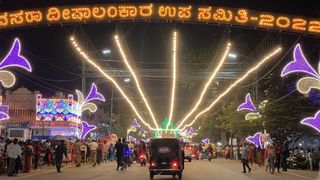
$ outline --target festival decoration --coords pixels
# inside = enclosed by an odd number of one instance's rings
[[[147,108],[156,127],[157,129],[158,127],[158,125],[153,113],[153,112],[148,102],[148,101],[145,96],[140,84],[141,84],[138,79],[135,72],[134,71],[131,66],[127,59],[127,57],[122,48],[121,42],[120,41],[117,35],[114,37],[118,48],[122,57],[122,58],[130,72],[134,80],[137,87],[138,91],[142,98]]]
[[[228,43],[224,53],[218,65],[213,72],[207,82],[203,88],[203,89],[197,102],[191,110],[182,120],[180,124],[176,127],[179,128],[180,128],[187,119],[196,111],[203,99],[205,94],[206,94],[207,90],[216,76],[218,72],[221,68],[224,63],[228,53],[231,47],[231,43]]]
[[[108,80],[112,82],[112,83],[120,93],[125,99],[133,110],[141,122],[151,130],[155,129],[153,128],[152,128],[150,124],[147,123],[138,111],[136,107],[130,99],[129,99],[127,95],[119,85],[112,77],[105,73],[103,69],[93,61],[91,59],[80,47],[78,43],[73,36],[72,38],[71,36],[70,40],[72,43],[74,47],[83,58],[90,64],[94,67]]]
[[[172,55],[172,59],[173,65],[172,70],[173,68],[172,75],[172,82],[171,99],[170,104],[169,117],[167,125],[165,128],[167,131],[172,120],[173,113],[175,101],[175,97],[176,79],[176,75],[177,57],[176,58],[177,54],[177,32],[174,32],[173,38]]]
[[[82,129],[80,137],[80,139],[85,139],[88,134],[89,133],[97,128],[95,125],[90,125],[85,121],[81,121],[81,125]]]
[[[97,87],[95,83],[92,83],[90,91],[86,97],[85,99],[83,93],[77,90],[76,91],[78,98],[78,102],[80,111],[80,115],[83,111],[88,110],[93,113],[94,112],[96,112],[97,108],[96,104],[92,103],[91,101],[95,100],[102,101],[104,102],[105,100],[104,96],[100,93],[98,92]],[[96,129],[96,126],[92,125],[89,125],[87,122],[83,121],[81,122],[82,128],[80,138],[83,139],[87,136],[87,134]]]
[[[202,140],[202,143],[206,144],[210,144],[210,139],[208,138],[206,138]]]
[[[247,141],[253,144],[258,148],[259,147],[263,148],[261,141],[261,132],[258,132],[253,135],[255,136],[249,136],[246,138],[246,142]]]
[[[31,72],[32,70],[31,66],[28,60],[20,54],[21,48],[21,44],[19,39],[15,38],[10,50],[5,57],[0,63],[0,82],[5,88],[9,88],[13,86],[15,84],[16,80],[15,75],[11,72],[3,69],[7,68],[12,67],[17,67],[28,71]],[[8,112],[8,106],[3,106],[1,101],[1,106],[5,107],[5,109],[0,108],[0,121],[6,120],[10,118]]]
[[[245,120],[247,120],[251,121],[256,119],[261,118],[261,114],[258,111],[256,107],[253,103],[251,97],[249,92],[246,96],[245,102],[240,105],[239,106],[237,109],[238,112],[241,111],[247,110],[252,112],[247,113],[245,116]]]
[[[188,124],[183,127],[182,130],[193,125],[200,116],[211,110],[213,106],[217,103],[226,95],[235,87],[244,80],[251,74],[257,70],[265,63],[270,60],[271,60],[271,58],[278,54],[281,50],[281,47],[278,48],[274,50],[269,54],[260,60],[255,66],[250,69],[241,77],[232,84],[221,94],[206,108],[197,114],[193,120]]]
[[[294,49],[293,56],[293,60],[286,65],[283,69],[281,73],[281,77],[284,77],[292,73],[300,73],[308,75],[298,80],[297,85],[297,89],[300,93],[305,94],[310,93],[311,89],[316,89],[320,90],[320,67],[319,65],[318,72],[311,66],[306,58],[303,53],[300,44],[297,44]],[[311,127],[320,133],[320,111],[318,111],[315,115],[314,117],[307,117],[300,121],[301,124]]]

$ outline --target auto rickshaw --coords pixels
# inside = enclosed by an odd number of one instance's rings
[[[177,175],[179,179],[180,180],[182,179],[182,173],[184,168],[183,145],[181,141],[179,139],[175,138],[160,138],[158,139],[151,139],[150,142],[150,168],[149,166],[150,178],[152,180],[155,174],[156,175],[171,175],[175,178]]]

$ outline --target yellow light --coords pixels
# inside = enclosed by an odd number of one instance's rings
[[[63,9],[62,14],[63,21],[64,20],[70,20],[70,15],[71,13],[69,9]]]
[[[119,50],[123,60],[125,63],[130,72],[134,79],[139,92],[149,112],[156,127],[157,128],[159,128],[156,120],[152,110],[151,109],[147,100],[140,85],[140,83],[135,73],[127,59],[127,58],[124,52],[121,44],[119,39],[117,35],[114,37]]]
[[[22,24],[24,23],[24,15],[23,17],[24,11],[22,10],[19,11],[14,13],[11,13],[9,14],[10,22],[11,25]]]
[[[179,6],[178,9],[178,17],[181,19],[187,19],[191,18],[192,14],[192,6]]]
[[[198,8],[198,20],[207,20],[211,19],[212,15],[212,8],[210,5],[209,7],[203,8]]]
[[[109,6],[107,9],[107,16],[111,18],[115,18],[118,14],[118,11],[116,7],[114,6]]]
[[[311,32],[316,33],[320,33],[320,21],[311,21],[310,20],[309,25],[308,31]]]
[[[140,5],[139,8],[139,15],[143,17],[150,17],[152,15],[153,11],[153,4],[149,4],[151,5]]]
[[[48,9],[47,18],[48,21],[50,22],[55,21],[59,21],[61,18],[61,14],[59,9],[55,7],[52,7]]]
[[[210,110],[216,103],[220,101],[220,99],[224,97],[226,95],[235,87],[244,80],[252,73],[257,70],[266,62],[281,51],[281,49],[280,47],[275,50],[262,59],[262,60],[253,67],[247,71],[244,75],[235,82],[232,84],[221,94],[206,108],[195,116],[195,117],[192,121],[192,122],[184,126],[182,130],[183,130],[187,127],[188,127],[192,126],[197,119],[202,115]]]
[[[222,66],[225,61],[226,58],[228,54],[230,49],[231,43],[228,43],[225,51],[218,65],[215,69],[211,75],[209,79],[205,85],[198,100],[195,105],[189,113],[183,118],[181,122],[177,127],[178,128],[180,128],[183,124],[197,109],[202,101],[205,94],[210,85],[218,72]]]
[[[125,93],[115,80],[103,71],[103,69],[101,69],[99,65],[98,65],[87,56],[79,47],[77,49],[76,47],[74,48],[78,50],[79,54],[81,54],[86,61],[94,67],[106,78],[113,83],[113,84],[128,103],[142,123],[147,126],[150,130],[151,130],[155,129],[153,128],[146,122],[145,122],[143,118],[137,110],[133,103],[132,102]],[[76,42],[76,44],[77,44],[76,40],[71,40],[72,42]]]
[[[247,23],[249,19],[248,17],[248,13],[247,10],[243,9],[241,9],[238,11],[238,15],[236,16],[235,17],[235,21],[239,23]]]
[[[281,17],[278,17],[276,21],[276,25],[281,28],[288,28],[290,25],[290,19],[288,17],[284,16],[279,16]]]
[[[42,21],[43,17],[42,12],[40,11],[26,11],[25,14],[25,18],[27,23],[40,22]]]
[[[177,13],[175,12],[177,11],[175,6],[161,6],[160,5],[159,10],[158,12],[160,17],[167,17],[171,18],[175,17]]]
[[[274,23],[275,17],[273,15],[265,14],[261,14],[260,17],[259,25],[264,26],[270,27],[274,27]]]
[[[3,26],[8,26],[8,22],[9,24],[8,19],[8,14],[6,11],[4,14],[3,12],[0,16],[0,27]]]
[[[106,15],[106,9],[103,7],[94,7],[92,10],[92,16],[97,19],[101,19],[105,17]]]
[[[173,39],[173,47],[172,52],[173,52],[172,56],[173,62],[173,72],[172,87],[171,98],[170,109],[168,123],[166,127],[166,131],[171,123],[174,107],[175,97],[176,78],[176,57],[177,41],[177,32],[174,32]]]
[[[306,29],[307,21],[305,19],[299,18],[294,18],[292,21],[292,29],[301,31],[305,31]]]

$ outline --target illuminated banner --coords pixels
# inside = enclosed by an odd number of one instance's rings
[[[24,26],[28,26],[44,24],[79,23],[107,21],[105,22],[118,21],[153,21],[201,23],[205,24],[209,23],[218,24],[228,24],[253,27],[255,28],[272,29],[288,31],[292,31],[300,33],[315,34],[320,34],[320,19],[306,18],[298,16],[291,16],[265,12],[261,12],[250,10],[210,6],[196,5],[190,5],[186,4],[182,5],[162,4],[147,4],[134,3],[130,4],[105,4],[82,6],[50,7],[46,9],[21,10],[6,12],[0,12],[0,29]]]

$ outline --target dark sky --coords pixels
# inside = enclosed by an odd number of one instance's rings
[[[20,71],[16,71],[18,84],[17,82],[16,88],[22,85],[33,90],[40,90],[44,94],[49,95],[58,90],[71,93],[76,89],[81,89],[81,61],[79,57],[72,48],[69,38],[73,31],[79,28],[79,24],[74,25],[52,26],[46,26],[26,28],[19,28],[0,31],[0,57],[4,57],[13,41],[14,37],[20,37],[23,49],[21,53],[30,60],[34,71],[30,74]],[[180,52],[186,53],[195,48],[204,48],[217,45],[221,36],[225,29],[225,26],[185,24],[147,23],[108,23],[86,24],[80,25],[87,34],[98,50],[105,48],[111,48],[112,54],[104,58],[111,60],[120,60],[119,55],[115,47],[112,42],[112,38],[115,33],[117,28],[122,30],[133,58],[137,62],[136,66],[142,68],[166,68],[170,59],[168,59],[169,51],[168,46],[168,42],[171,33],[175,28],[181,36]],[[200,2],[219,6],[233,7],[237,8],[242,7],[249,9],[289,14],[294,14],[319,18],[320,16],[320,1],[285,1],[263,0],[250,0],[245,1],[235,0],[224,1],[218,0]],[[261,41],[264,36],[271,32],[258,30],[238,28],[231,28],[230,39],[234,44],[234,49],[246,55]],[[157,114],[161,116],[165,112],[170,108],[163,106],[163,103],[168,104],[168,94],[170,90],[170,81],[156,81],[144,78],[143,83],[148,94],[152,102],[153,107],[158,110]],[[23,8],[35,8],[59,5],[85,4],[89,1],[81,0],[54,1],[42,0],[0,0],[0,10],[2,11]],[[304,37],[299,41],[306,42],[307,47],[314,48],[314,57],[318,59],[319,45],[317,37]],[[110,97],[110,83],[103,83],[98,86],[106,95]],[[181,93],[177,98],[181,99],[180,103],[190,103],[193,97],[185,98],[185,94]],[[283,39],[291,42],[296,39],[299,35],[288,35],[284,34]],[[113,1],[91,0],[90,3],[127,2],[139,2],[137,1]],[[151,1],[153,2],[166,2],[199,3],[199,1],[195,1],[179,0],[181,1]],[[121,63],[110,63],[115,67],[121,67]],[[96,79],[89,79],[87,83],[98,80]]]

